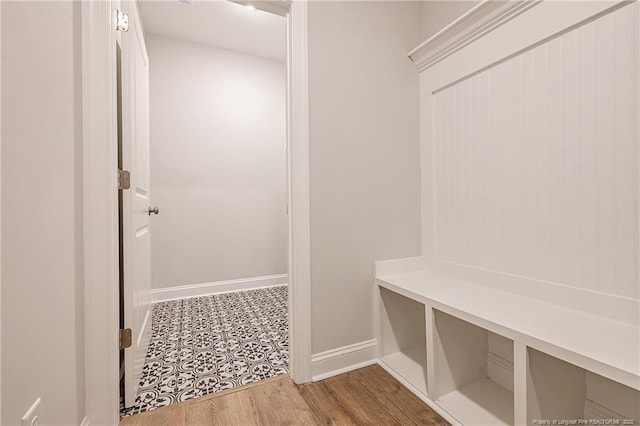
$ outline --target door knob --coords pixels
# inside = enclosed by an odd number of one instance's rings
[[[157,207],[149,207],[148,209],[148,213],[149,215],[153,214],[158,215],[159,213],[159,208]]]

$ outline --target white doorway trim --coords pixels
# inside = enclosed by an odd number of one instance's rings
[[[287,139],[289,202],[289,316],[290,341],[290,374],[295,383],[305,383],[312,380],[311,361],[311,291],[310,238],[309,121],[308,50],[308,4],[306,0],[292,2],[288,16],[287,65],[287,84],[288,88],[287,111],[288,133]]]
[[[113,11],[117,4],[115,0],[105,0],[98,2],[82,2],[83,176],[84,258],[85,302],[85,395],[86,413],[91,424],[117,424],[119,420],[118,281],[118,246],[116,170],[117,166],[116,137],[116,90],[115,37],[113,33]],[[308,84],[308,51],[307,2],[302,0],[291,3],[285,0],[276,3],[288,6],[288,101],[287,116],[288,128],[289,234],[289,270],[290,284],[289,317],[290,327],[291,377],[297,384],[311,381],[310,248]]]
[[[118,221],[116,175],[117,162],[115,37],[113,33],[113,13],[116,3],[112,0],[96,2],[82,2],[82,29],[83,197],[84,271],[85,353],[85,408],[88,419],[93,424],[116,425],[119,421],[119,354],[118,331],[119,327],[118,280]]]
[[[2,368],[1,355],[1,339],[2,334],[1,331],[1,308],[2,304],[1,299],[2,288],[1,259],[1,234],[2,236],[1,217],[2,206],[1,199],[1,145],[2,147],[1,138],[1,129],[0,131],[0,425],[2,422],[2,385],[1,372]],[[1,45],[2,47],[1,38],[2,16],[2,4],[0,1],[0,58],[2,57],[1,52]],[[1,64],[0,67],[0,129],[2,128],[1,121],[1,109],[1,91],[2,83],[1,72]]]

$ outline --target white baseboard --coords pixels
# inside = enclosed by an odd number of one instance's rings
[[[376,355],[377,341],[374,339],[365,341],[335,349],[312,355],[312,380],[317,381],[360,368],[375,364],[377,362]]]
[[[488,377],[496,383],[512,391],[514,387],[513,376],[514,367],[512,362],[494,353],[489,352],[487,358],[487,363]]]
[[[152,289],[152,303],[188,298],[206,296],[215,294],[240,291],[285,285],[288,283],[288,274],[281,274],[279,275],[274,275],[248,278],[188,285],[156,289]]]
[[[80,425],[81,426],[90,426],[90,422],[88,416],[85,416],[82,421]]]

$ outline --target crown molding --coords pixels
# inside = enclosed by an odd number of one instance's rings
[[[411,51],[408,55],[415,64],[419,72],[423,71],[441,61],[491,31],[499,27],[525,11],[541,3],[543,0],[525,0],[509,1],[483,0],[483,1]]]
[[[229,0],[232,2],[247,6],[251,5],[255,7],[256,9],[275,14],[281,16],[286,17],[290,10],[291,6],[292,0]]]

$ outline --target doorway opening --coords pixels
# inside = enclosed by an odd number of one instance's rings
[[[117,177],[116,50],[116,40],[121,34],[114,29],[114,17],[116,9],[130,7],[131,3],[106,0],[102,2],[85,2],[81,3],[82,19],[83,174],[84,286],[85,324],[84,337],[86,406],[87,418],[95,424],[117,424],[119,415],[118,304],[118,238]],[[305,383],[311,380],[310,245],[309,170],[308,33],[308,7],[306,2],[292,2],[288,0],[259,1],[259,7],[287,17],[287,72],[287,120],[289,207],[289,303],[290,377],[296,384]]]
[[[121,349],[121,415],[135,414],[288,372],[288,258],[287,111],[286,18],[227,2],[164,2],[140,1],[129,10],[129,32],[137,33],[135,43],[130,34],[122,33],[118,41],[118,105],[118,167],[131,173],[130,188],[119,190],[120,236],[120,320],[122,329],[132,328],[132,349]],[[135,204],[147,202],[143,213]]]

